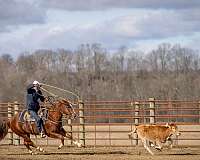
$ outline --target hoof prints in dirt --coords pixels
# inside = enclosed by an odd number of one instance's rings
[[[182,154],[183,156],[186,155],[200,155],[200,154],[188,153],[177,153],[173,154],[164,154],[167,155],[176,155],[174,156],[179,155],[181,156]]]
[[[113,154],[128,154],[128,153],[120,151],[112,151],[108,152],[56,152],[46,153],[48,152],[42,153],[38,153],[35,155],[98,155]],[[25,153],[23,154],[7,154],[10,155],[30,155],[29,153]]]

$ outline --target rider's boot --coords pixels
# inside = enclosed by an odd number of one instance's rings
[[[45,138],[47,136],[42,132],[40,132],[40,136],[41,138]]]

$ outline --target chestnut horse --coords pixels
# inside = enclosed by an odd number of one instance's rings
[[[69,118],[74,119],[76,115],[72,105],[69,101],[63,99],[58,101],[49,108],[47,113],[46,120],[44,120],[44,126],[45,134],[49,137],[62,140],[60,145],[59,145],[58,149],[62,148],[64,144],[64,137],[71,139],[73,143],[79,147],[81,147],[81,144],[73,139],[73,137],[67,133],[64,129],[62,125],[62,117],[64,114],[69,116]],[[6,122],[1,122],[0,125],[0,140],[4,138],[8,132],[8,128],[10,128],[14,133],[18,135],[24,139],[24,144],[27,148],[30,154],[33,154],[31,147],[37,148],[36,149],[41,152],[44,152],[44,149],[40,147],[35,145],[30,138],[30,135],[38,135],[37,131],[36,124],[31,124],[30,122],[26,121],[24,123],[20,122],[20,116],[22,112],[19,113],[14,115],[11,119]]]

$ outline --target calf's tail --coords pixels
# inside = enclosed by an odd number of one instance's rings
[[[133,130],[129,133],[128,134],[130,140],[133,136],[133,133],[137,133],[137,128],[135,124],[133,127]]]
[[[3,138],[4,140],[4,138],[7,134],[8,132],[9,127],[10,129],[10,121],[9,120],[7,121],[1,121],[0,119],[0,142]]]

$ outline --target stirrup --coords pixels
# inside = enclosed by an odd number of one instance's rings
[[[40,136],[41,138],[45,138],[47,136],[42,132],[41,131]]]

